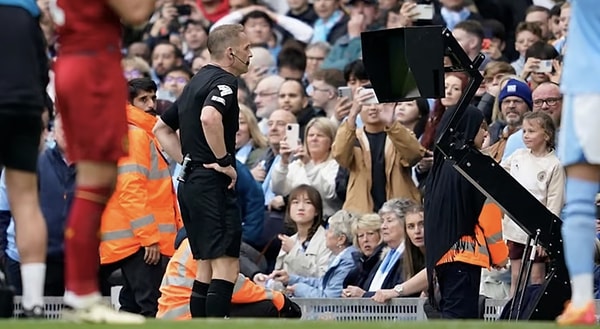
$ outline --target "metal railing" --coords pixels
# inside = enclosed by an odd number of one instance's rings
[[[424,309],[426,298],[396,298],[385,304],[381,304],[365,298],[316,298],[312,299],[302,298],[292,299],[302,308],[303,320],[361,321],[423,321],[427,319]],[[501,300],[487,299],[485,303],[484,321],[497,321],[507,300]],[[60,319],[63,306],[63,297],[45,297],[46,319]],[[22,314],[21,297],[17,295],[14,300],[14,317],[18,317]],[[105,302],[117,307],[118,306],[111,297],[105,297]],[[600,300],[596,300],[596,309],[600,312]]]

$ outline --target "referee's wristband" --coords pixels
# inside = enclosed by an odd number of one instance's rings
[[[227,167],[233,165],[233,158],[231,154],[227,153],[225,156],[219,159],[216,159],[216,163],[221,167]]]

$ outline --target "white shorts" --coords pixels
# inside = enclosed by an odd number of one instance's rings
[[[560,130],[559,135],[558,155],[563,166],[567,166],[579,163],[600,164],[600,94],[583,94],[581,95],[565,95],[564,98]]]

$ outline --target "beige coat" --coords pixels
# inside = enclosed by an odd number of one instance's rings
[[[341,167],[346,168],[350,171],[346,198],[343,209],[362,213],[372,213],[374,206],[370,191],[372,187],[371,162],[371,157],[369,141],[363,129],[350,129],[345,121],[338,129],[332,148],[332,154]],[[397,121],[392,126],[385,129],[387,135],[384,152],[386,177],[387,181],[386,188],[387,199],[400,198],[410,198],[420,203],[421,199],[420,194],[411,177],[411,168],[422,159],[425,150],[420,144],[412,131],[411,131]]]
[[[276,261],[275,269],[284,269],[288,274],[306,277],[322,277],[326,272],[333,254],[326,246],[326,241],[325,230],[321,225],[311,239],[305,251],[303,251],[301,245],[297,240],[297,233],[290,237],[297,241],[288,254],[281,249]]]

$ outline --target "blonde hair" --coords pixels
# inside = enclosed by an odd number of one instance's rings
[[[328,158],[332,157],[331,151],[331,147],[335,138],[337,128],[336,127],[329,118],[325,117],[317,117],[310,120],[305,129],[304,140],[303,146],[310,158],[310,152],[308,148],[308,138],[307,138],[310,128],[314,127],[321,132],[330,139],[330,146]]]
[[[530,122],[534,121],[538,123],[548,137],[546,144],[547,148],[551,149],[555,149],[556,131],[556,127],[551,117],[547,114],[541,111],[536,112],[527,112],[523,117],[523,121],[530,121]]]
[[[146,76],[150,76],[151,69],[149,65],[145,60],[138,56],[129,56],[122,58],[121,63],[121,64],[124,71],[125,67],[130,66],[137,70],[141,73]]]
[[[380,232],[382,223],[382,218],[378,214],[374,213],[368,213],[370,214],[365,214],[361,216],[357,216],[353,222],[352,225],[353,244],[358,248],[359,246],[357,233],[359,229],[371,230],[376,232]],[[380,239],[379,243],[381,243],[381,234]]]
[[[500,103],[498,97],[496,97],[493,106],[492,119],[491,117],[492,122],[499,120],[503,121],[504,119],[503,115],[501,112]],[[500,90],[502,90],[508,81],[508,80],[513,79],[520,81],[524,83],[528,83],[517,75],[506,75],[501,79],[499,83],[500,87]]]
[[[425,256],[420,249],[415,246],[412,242],[408,236],[407,231],[406,220],[403,226],[405,250],[404,255],[403,253],[402,270],[403,278],[405,281],[411,278],[419,271],[424,267],[425,263]],[[419,205],[415,205],[408,207],[405,211],[405,215],[416,214],[420,216],[424,219],[424,208]]]
[[[515,69],[509,64],[505,62],[499,61],[493,61],[489,63],[485,66],[484,73],[484,78],[488,79],[492,78],[498,74],[508,74],[515,75],[516,73]]]
[[[259,127],[255,116],[251,109],[247,106],[243,104],[239,104],[240,112],[239,112],[248,126],[248,130],[251,141],[254,148],[266,148],[268,144],[267,138],[261,132]]]

